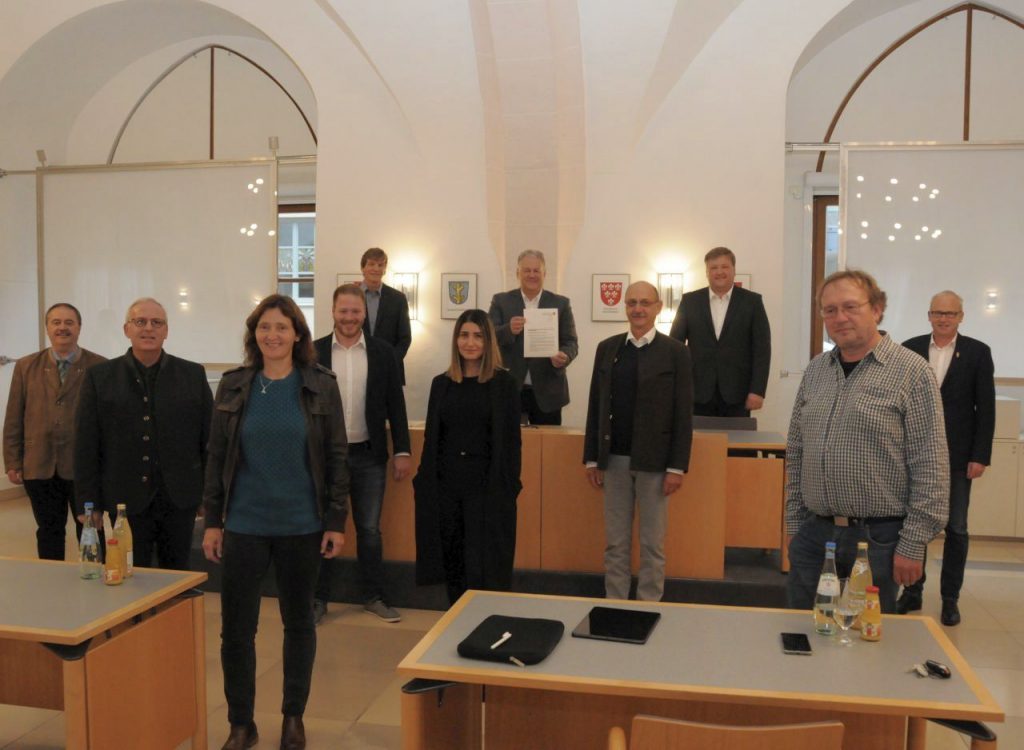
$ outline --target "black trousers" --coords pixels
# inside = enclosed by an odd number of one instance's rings
[[[250,723],[254,714],[256,660],[255,643],[260,607],[262,582],[269,566],[273,562],[278,592],[278,605],[284,627],[283,658],[284,675],[282,713],[289,716],[302,716],[307,703],[316,651],[316,634],[313,616],[313,595],[319,569],[322,533],[280,537],[249,535],[225,531],[223,549],[221,658],[229,722],[233,725]]]
[[[942,600],[958,601],[964,579],[969,547],[968,522],[968,514],[972,479],[967,479],[966,470],[951,470],[950,475],[950,493],[948,522],[945,530],[940,585],[940,592]],[[914,584],[905,588],[921,597],[926,577],[924,571],[921,578]]]
[[[140,567],[153,567],[153,552],[157,555],[156,567],[177,570],[188,570],[196,512],[196,507],[182,509],[174,506],[166,497],[163,491],[159,491],[142,513],[128,515],[128,521],[132,531],[133,543],[133,564]],[[115,510],[111,523],[116,519]]]
[[[536,425],[562,425],[562,417],[560,408],[550,412],[542,411],[538,406],[533,388],[528,385],[524,385],[520,392],[522,423]]]
[[[65,560],[65,534],[68,512],[70,511],[75,523],[77,541],[81,538],[82,526],[75,515],[74,494],[74,485],[72,480],[64,479],[55,474],[51,479],[24,480],[24,487],[29,498],[34,518],[37,526],[36,534],[38,558],[45,560]]]
[[[441,462],[439,504],[442,551],[448,597],[452,604],[469,588],[482,589],[486,587],[482,547],[486,542],[482,509],[490,459],[485,456],[442,456]]]
[[[750,412],[745,405],[745,400],[738,404],[734,404],[726,403],[723,399],[720,392],[716,389],[713,399],[709,402],[699,403],[694,403],[693,414],[697,416],[744,417],[750,417]]]

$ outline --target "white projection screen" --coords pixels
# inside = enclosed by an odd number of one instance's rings
[[[41,287],[45,306],[65,300],[78,306],[84,318],[80,344],[107,357],[122,354],[129,346],[122,329],[128,304],[146,295],[160,301],[167,309],[169,325],[166,351],[202,363],[232,363],[241,361],[243,322],[258,300],[276,290],[276,167],[273,161],[150,167],[48,170],[42,174]]]
[[[988,343],[992,349],[998,377],[1024,377],[1024,346],[1020,345],[1024,314],[1021,291],[1024,284],[1024,145],[992,145],[970,146],[844,146],[841,150],[841,266],[871,272],[888,296],[888,307],[881,327],[898,341],[931,331],[926,315],[932,294],[949,288],[963,297],[965,317],[960,332]]]

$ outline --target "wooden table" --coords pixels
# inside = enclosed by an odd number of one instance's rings
[[[942,718],[1002,722],[1005,714],[932,618],[886,616],[881,643],[856,642],[848,649],[813,633],[810,612],[678,604],[658,604],[470,591],[435,625],[399,665],[398,672],[406,677],[455,681],[438,701],[438,692],[402,695],[402,750],[425,748],[476,749],[485,741],[487,749],[603,748],[611,726],[629,727],[635,713],[737,725],[780,724],[838,719],[845,724],[844,748],[887,750],[923,747],[925,719]],[[456,654],[457,643],[490,613],[561,620],[567,629],[561,642],[545,661],[529,668],[463,659]],[[663,615],[645,646],[571,638],[570,632],[595,604],[657,610]],[[952,666],[951,680],[922,679],[908,672],[911,663],[934,657]],[[814,652],[810,657],[782,654],[779,632],[808,632]]]
[[[202,595],[192,590],[208,578],[205,573],[135,568],[135,575],[120,586],[105,586],[101,580],[81,580],[77,563],[0,558],[0,703],[65,711],[67,749],[174,748],[191,737],[193,749],[207,748],[205,676],[205,627]]]

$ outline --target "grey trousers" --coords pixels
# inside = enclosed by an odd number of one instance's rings
[[[639,512],[640,563],[637,592],[638,600],[660,601],[663,595],[665,562],[664,545],[667,511],[667,498],[663,493],[664,472],[630,471],[630,457],[612,454],[609,458],[607,468],[604,473],[604,505],[606,544],[604,559],[606,571],[605,579],[606,597],[610,599],[628,599],[631,580],[631,549],[634,508]]]

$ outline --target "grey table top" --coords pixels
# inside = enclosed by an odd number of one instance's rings
[[[838,646],[835,639],[814,634],[811,613],[782,610],[646,603],[472,592],[435,627],[398,668],[405,675],[462,681],[593,692],[636,692],[667,697],[696,697],[788,705],[812,702],[867,712],[1003,721],[1002,711],[971,671],[964,658],[929,619],[917,617],[885,617],[882,642],[870,643],[857,639],[852,647]],[[566,635],[544,662],[527,668],[465,659],[457,655],[457,644],[490,614],[548,618],[563,621]],[[570,637],[572,631],[593,605],[658,610],[662,615],[648,642],[642,646]],[[933,658],[951,665],[954,675],[948,680],[921,678],[907,672],[912,664]],[[814,652],[811,657],[782,654],[780,632],[807,632]]]
[[[108,586],[98,579],[84,580],[80,578],[78,564],[0,557],[0,638],[8,638],[65,644],[77,644],[104,630],[201,583],[208,577],[203,573],[142,569],[136,568],[133,576],[122,585]]]

